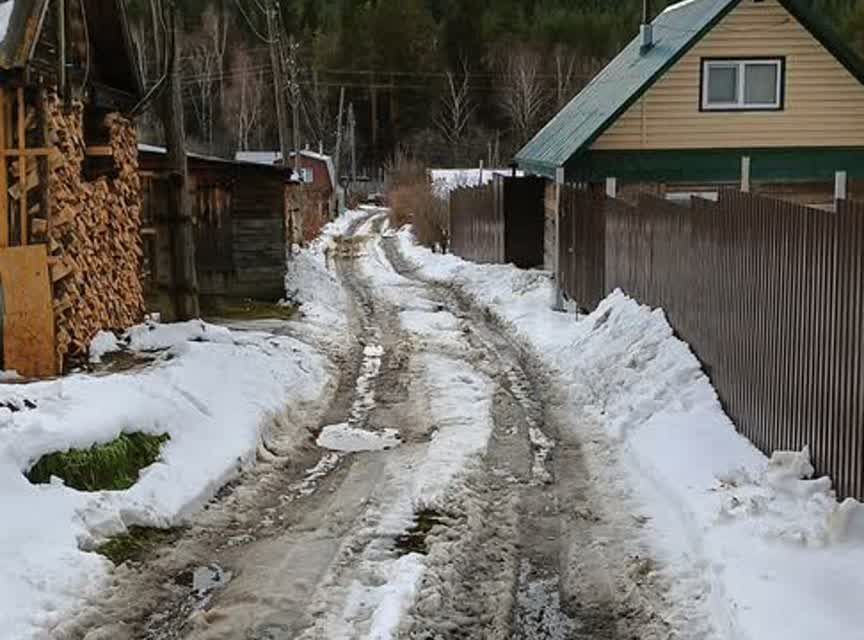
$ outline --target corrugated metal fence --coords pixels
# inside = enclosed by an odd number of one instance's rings
[[[679,336],[690,344],[704,365],[729,414],[741,432],[765,452],[809,446],[817,471],[833,477],[839,494],[864,499],[864,284],[862,280],[864,245],[864,205],[840,202],[835,213],[736,192],[722,193],[718,203],[695,199],[690,207],[643,195],[635,207],[565,186],[561,210],[561,279],[569,295],[590,307],[616,286],[646,305],[662,307]]]
[[[486,186],[453,190],[450,195],[450,232],[451,252],[469,260],[486,263],[511,263],[523,268],[531,268],[544,265],[544,231],[545,217],[543,204],[545,181],[541,178],[496,175],[492,183]]]
[[[504,227],[503,220],[499,218],[494,202],[494,188],[492,183],[484,186],[460,188],[450,192],[450,249],[452,253],[468,260],[480,263],[499,263],[504,261]]]

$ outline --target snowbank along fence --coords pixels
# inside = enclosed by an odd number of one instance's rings
[[[543,197],[546,182],[540,178],[496,175],[492,183],[483,186],[454,189],[450,194],[450,233],[451,251],[456,255],[475,262],[486,263],[512,263],[523,268],[543,266],[544,220]]]
[[[562,187],[560,217],[559,276],[567,295],[591,308],[608,292],[618,287],[642,303],[663,308],[677,334],[692,346],[718,391],[725,408],[741,432],[765,452],[809,446],[817,471],[833,477],[839,495],[864,499],[864,266],[864,205],[840,200],[835,213],[733,191],[721,193],[718,203],[693,198],[689,207],[644,194],[634,206],[572,187]]]

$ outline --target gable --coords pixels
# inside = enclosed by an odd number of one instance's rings
[[[654,46],[646,52],[641,51],[639,37],[635,38],[516,155],[517,162],[523,169],[550,176],[576,153],[590,145],[598,134],[603,131],[649,86],[695,42],[724,16],[737,5],[740,0],[686,0],[662,12],[653,22]]]
[[[777,147],[864,146],[864,87],[848,68],[841,62],[777,0],[742,1],[723,18],[679,60],[674,64],[593,143],[592,150],[639,150]],[[782,111],[758,112],[700,112],[702,58],[745,58],[749,57],[785,58],[785,103]]]

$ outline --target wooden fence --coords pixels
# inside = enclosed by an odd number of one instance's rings
[[[677,334],[692,346],[717,390],[727,412],[742,433],[766,453],[780,449],[798,450],[809,444],[816,471],[832,476],[839,494],[864,499],[864,280],[864,205],[840,201],[835,213],[736,192],[722,192],[718,203],[695,199],[690,206],[671,203],[652,196],[642,196],[635,207],[567,187],[561,198],[561,279],[569,295],[591,307],[611,289],[620,288],[642,303],[663,308]]]
[[[541,178],[496,175],[492,183],[487,186],[455,189],[450,195],[450,244],[452,253],[469,260],[484,263],[511,263],[523,268],[531,268],[542,266],[544,261],[544,227],[545,221],[543,203],[545,183]]]

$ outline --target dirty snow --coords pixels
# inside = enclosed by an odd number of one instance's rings
[[[0,493],[5,525],[0,531],[0,638],[14,640],[41,637],[64,618],[65,614],[106,584],[112,564],[88,549],[133,525],[165,527],[184,523],[227,481],[254,462],[256,450],[277,414],[301,418],[306,407],[318,402],[336,373],[332,364],[313,347],[294,338],[261,332],[235,332],[199,321],[169,325],[150,322],[133,328],[117,340],[102,333],[93,343],[90,356],[96,359],[117,348],[148,353],[156,360],[126,373],[94,375],[75,374],[53,381],[0,386]],[[47,485],[30,485],[23,473],[44,454],[111,441],[122,432],[170,433],[159,461],[141,472],[139,481],[127,491],[85,493],[65,487],[60,481]]]
[[[688,346],[675,337],[662,311],[646,308],[619,292],[612,293],[592,314],[583,317],[550,311],[554,291],[549,273],[520,271],[504,265],[472,265],[452,256],[440,256],[415,245],[409,230],[399,232],[400,248],[417,264],[423,277],[458,285],[541,353],[568,388],[574,414],[588,416],[603,429],[584,433],[588,463],[598,479],[640,510],[634,517],[633,535],[648,544],[661,562],[658,570],[670,586],[672,600],[701,602],[714,630],[698,634],[684,631],[684,637],[766,640],[862,637],[864,575],[864,511],[854,500],[838,505],[827,478],[813,479],[807,452],[777,452],[770,460],[739,434],[723,412],[715,392]]]

